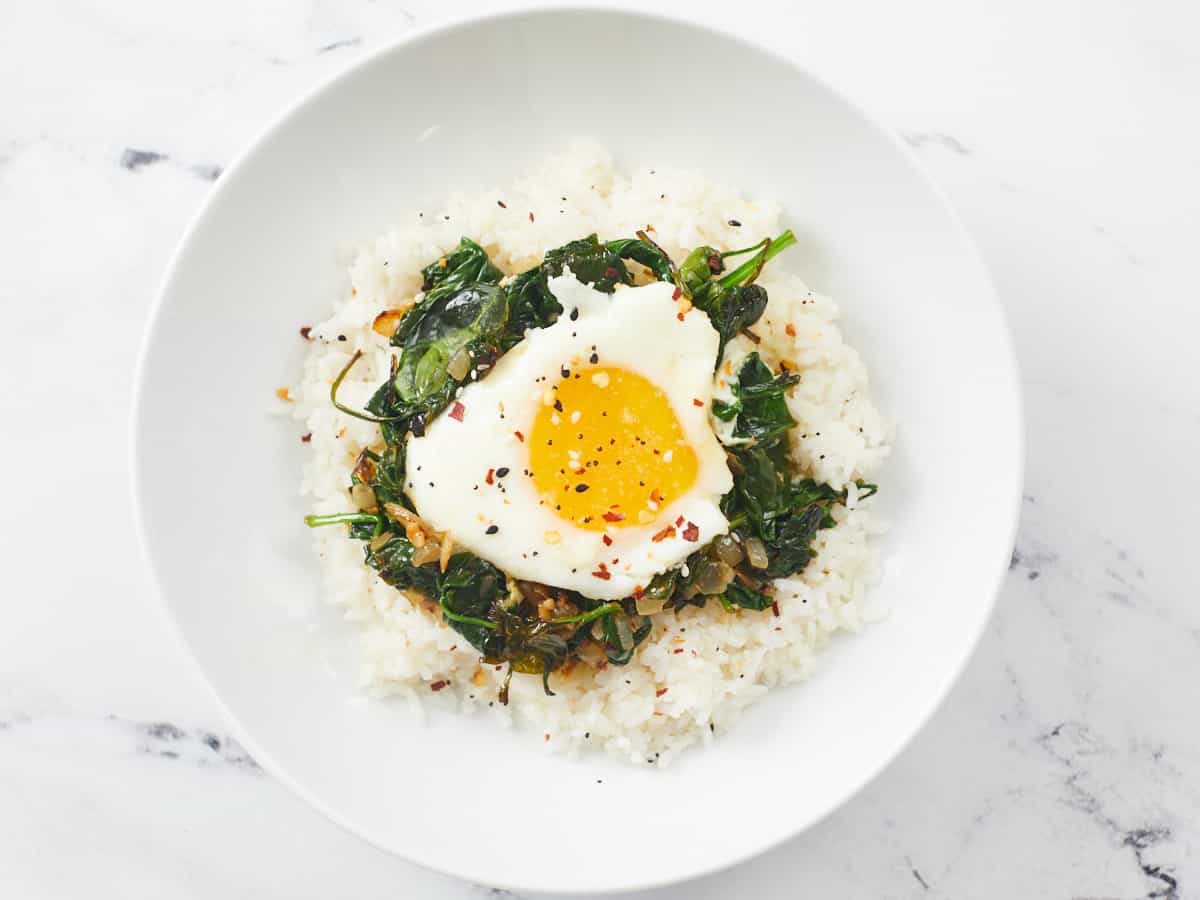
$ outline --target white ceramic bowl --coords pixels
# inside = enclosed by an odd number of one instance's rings
[[[745,42],[688,24],[638,14],[575,10],[534,12],[478,20],[416,34],[373,54],[308,96],[268,129],[222,177],[184,238],[166,276],[143,351],[136,418],[136,483],[145,545],[169,614],[230,717],[232,731],[267,769],[335,821],[381,847],[428,867],[487,884],[528,890],[599,891],[644,887],[696,876],[750,857],[814,823],[859,789],[900,751],[944,697],[981,634],[1009,556],[1019,496],[1022,449],[1018,383],[1006,326],[978,253],[945,202],[898,141],[793,63]],[[781,203],[800,240],[788,264],[843,305],[845,332],[870,363],[878,404],[899,423],[898,448],[882,476],[879,508],[892,522],[878,598],[893,610],[887,621],[836,641],[808,684],[773,692],[710,748],[690,752],[667,770],[637,769],[602,758],[569,760],[540,753],[532,741],[467,717],[417,722],[405,706],[356,699],[356,630],[323,605],[297,487],[303,451],[294,427],[267,414],[274,388],[297,378],[303,349],[296,327],[323,317],[339,285],[335,245],[379,234],[398,212],[464,189],[502,183],[570,136],[597,137],[624,163],[657,161],[695,169]]]

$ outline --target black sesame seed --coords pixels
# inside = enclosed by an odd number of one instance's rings
[[[504,478],[510,471],[508,467],[502,467],[497,469],[495,473],[496,477]]]
[[[561,374],[562,378],[568,378],[570,375],[570,370],[565,367],[561,369]]]
[[[581,483],[576,485],[574,489],[577,493],[581,493],[586,492],[589,488],[588,484]]]
[[[485,533],[489,535],[493,535],[499,531],[499,527],[494,524],[487,528]]]
[[[735,219],[728,220],[728,224],[733,227],[741,227],[741,222]]]
[[[573,321],[578,320],[579,312],[578,308],[573,308],[569,315],[570,320]]]
[[[337,340],[341,342],[345,342],[347,339],[345,335],[344,334],[340,334],[337,336]]]
[[[598,354],[592,353],[589,359],[590,363],[595,364],[598,362]]]
[[[554,408],[559,412],[563,412],[563,406],[561,400],[556,399],[554,403]]]

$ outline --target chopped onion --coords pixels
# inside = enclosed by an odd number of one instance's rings
[[[423,523],[418,516],[398,503],[388,503],[383,506],[388,515],[404,527],[406,536],[411,543],[418,549],[426,544],[426,535],[423,528]]]
[[[373,491],[363,483],[356,483],[351,486],[350,495],[353,502],[359,510],[369,511],[374,509],[376,505],[376,499]]]
[[[656,599],[644,594],[634,598],[638,615],[646,616],[653,615],[661,612],[665,604],[665,598],[660,597]]]
[[[619,641],[622,649],[629,649],[633,644],[633,635],[628,620],[625,616],[616,616],[616,628]]]
[[[390,532],[385,532],[371,539],[368,545],[369,550],[373,552],[380,550],[390,542],[394,535]]]
[[[439,559],[441,549],[438,542],[434,540],[428,540],[421,546],[414,549],[411,559],[413,566],[421,566]]]
[[[734,575],[733,568],[719,560],[712,560],[707,563],[694,584],[699,592],[706,595],[721,594],[733,579]]]
[[[730,535],[720,535],[714,541],[714,548],[721,561],[730,566],[735,566],[743,560],[744,554],[742,549],[738,542]]]
[[[448,565],[453,549],[453,541],[451,533],[447,530],[440,538],[441,549],[439,556],[439,565],[440,571],[444,573],[447,569]]]
[[[447,373],[456,380],[460,381],[464,379],[470,370],[471,358],[469,351],[464,347],[460,347],[453,355],[447,364]]]
[[[372,329],[378,334],[384,337],[391,338],[396,332],[403,317],[413,306],[411,301],[398,308],[386,310],[377,315],[372,324]]]
[[[769,565],[769,561],[765,546],[759,538],[755,537],[745,538],[744,545],[746,556],[751,566],[758,569],[765,569]]]
[[[603,668],[607,662],[607,657],[602,644],[594,640],[586,639],[579,644],[577,651],[579,658],[589,665],[595,668]]]

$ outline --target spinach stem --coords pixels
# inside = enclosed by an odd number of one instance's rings
[[[497,630],[497,625],[489,621],[469,616],[459,614],[450,609],[446,603],[443,597],[438,601],[445,618],[451,621],[483,627],[493,630]]]
[[[722,277],[717,283],[722,287],[727,287],[740,284],[747,279],[752,282],[765,264],[784,250],[798,242],[790,228],[773,240],[769,239],[763,243],[762,247],[756,255]]]
[[[573,616],[551,619],[546,624],[550,626],[555,626],[569,624],[584,624],[605,615],[609,615],[621,609],[620,603],[614,602],[609,602],[587,612]]]
[[[358,419],[378,424],[407,418],[401,415],[386,417],[377,417],[349,407],[339,402],[337,398],[337,393],[346,376],[363,354],[361,350],[356,350],[354,354],[332,383],[330,390],[330,401],[335,408],[344,413]]]
[[[669,271],[673,280],[678,283],[679,279],[677,269],[673,261],[663,248],[652,239],[648,235],[645,230],[637,230],[635,233],[638,238],[651,246],[655,249],[667,260]]]
[[[342,523],[351,524],[372,522],[378,527],[381,522],[380,516],[371,513],[358,512],[354,513],[341,513],[325,515],[305,515],[305,522],[310,528]]]
[[[766,238],[747,247],[729,251],[725,251],[720,254],[722,260],[729,257],[741,255],[753,251],[759,251],[764,250],[770,240],[769,238]]]

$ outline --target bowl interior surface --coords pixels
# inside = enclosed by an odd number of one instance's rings
[[[475,881],[518,889],[596,891],[648,886],[694,876],[746,858],[810,825],[846,799],[897,754],[945,695],[982,631],[1011,545],[1020,480],[1021,436],[1017,380],[1006,327],[978,255],[954,217],[902,147],[842,99],[787,61],[733,38],[680,22],[605,11],[546,11],[483,20],[426,33],[374,55],[296,106],[223,175],[168,273],[144,352],[135,429],[137,490],[147,550],[169,613],[247,746],[263,764],[336,821],[404,858]],[[877,404],[899,424],[896,449],[880,480],[879,509],[892,525],[883,541],[884,577],[874,597],[891,615],[859,635],[835,639],[809,683],[773,692],[707,749],[689,752],[667,769],[634,768],[596,755],[570,760],[540,752],[539,742],[479,718],[434,716],[422,723],[404,703],[366,703],[356,690],[356,629],[324,604],[297,488],[303,457],[295,423],[269,415],[274,388],[296,380],[304,349],[296,328],[323,318],[344,281],[336,248],[377,235],[403,212],[463,191],[502,184],[575,135],[597,138],[625,165],[690,167],[781,205],[801,244],[779,260],[843,306],[843,332],[870,365]]]

